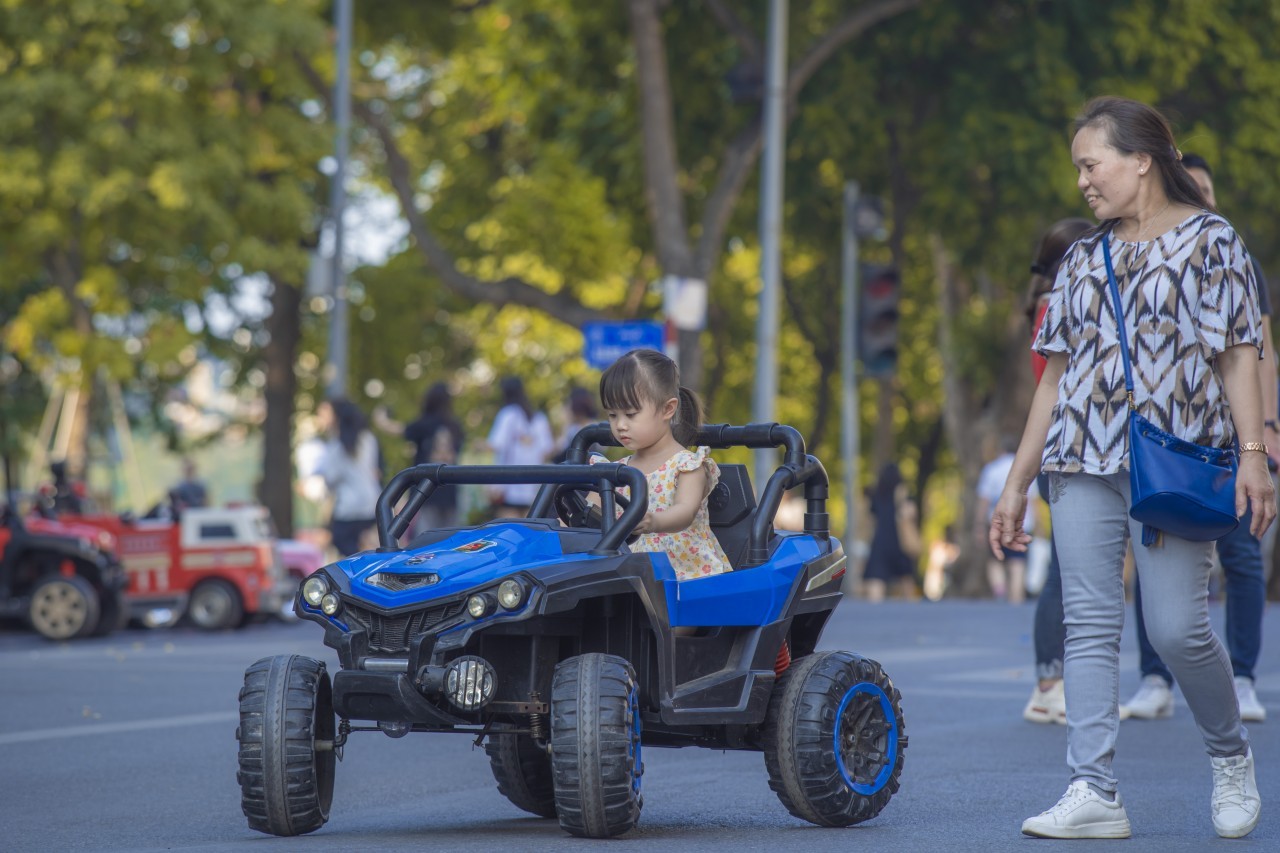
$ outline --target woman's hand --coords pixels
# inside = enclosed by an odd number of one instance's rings
[[[1243,516],[1246,510],[1252,510],[1251,534],[1256,538],[1260,538],[1276,517],[1277,510],[1275,490],[1271,476],[1267,466],[1267,455],[1256,451],[1242,452],[1236,480],[1236,509],[1237,517]]]
[[[1006,485],[994,509],[988,533],[988,542],[995,558],[1005,560],[1005,549],[1025,553],[1033,537],[1022,530],[1027,506],[1027,498],[1025,494],[1020,494]]]

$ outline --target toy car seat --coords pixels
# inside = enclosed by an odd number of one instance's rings
[[[747,466],[742,464],[719,464],[720,480],[708,498],[709,525],[734,569],[741,567],[745,560],[751,526],[751,519],[757,505]]]

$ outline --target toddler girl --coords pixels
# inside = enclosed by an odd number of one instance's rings
[[[633,551],[666,552],[680,581],[713,575],[732,570],[728,559],[709,527],[707,498],[719,480],[719,469],[704,446],[691,451],[686,446],[693,441],[702,421],[702,408],[694,393],[680,385],[678,369],[674,361],[654,350],[632,350],[606,369],[600,381],[600,397],[613,434],[632,455],[618,461],[641,470],[648,480],[648,512],[635,529],[640,538],[632,547]],[[628,497],[626,488],[619,491]]]

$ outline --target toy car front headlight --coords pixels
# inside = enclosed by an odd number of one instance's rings
[[[320,608],[325,615],[333,616],[340,610],[341,602],[338,596],[332,593],[328,593],[323,596],[320,602]]]
[[[469,598],[467,602],[467,609],[469,614],[474,618],[480,618],[493,612],[495,605],[495,600],[493,596],[486,593],[477,593]]]
[[[329,585],[323,576],[319,575],[313,575],[304,581],[302,587],[302,596],[305,602],[313,607],[320,606],[322,600],[329,591]]]
[[[525,588],[520,582],[514,579],[507,579],[499,585],[497,594],[498,602],[504,609],[513,610],[520,606],[525,596]]]

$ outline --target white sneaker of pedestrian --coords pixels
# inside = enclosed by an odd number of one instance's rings
[[[1249,834],[1258,822],[1260,810],[1260,798],[1255,779],[1253,755],[1251,749],[1243,756],[1211,757],[1213,776],[1213,791],[1211,799],[1212,818],[1217,835],[1227,838],[1238,838]]]
[[[1030,836],[1059,839],[1118,839],[1131,837],[1131,827],[1119,793],[1111,803],[1091,789],[1085,781],[1077,780],[1072,783],[1055,806],[1037,816],[1025,820],[1022,826],[1022,833]]]
[[[1120,706],[1120,719],[1136,718],[1141,719],[1155,719],[1172,717],[1173,711],[1173,694],[1170,686],[1161,676],[1152,674],[1144,677],[1140,686],[1129,702]]]
[[[1236,676],[1235,681],[1235,688],[1242,720],[1246,722],[1261,722],[1266,720],[1266,709],[1260,703],[1257,696],[1253,680],[1242,676]]]
[[[1038,682],[1031,697],[1023,712],[1024,719],[1031,722],[1046,724],[1066,724],[1065,699],[1063,681],[1058,678],[1048,690],[1041,690]]]

